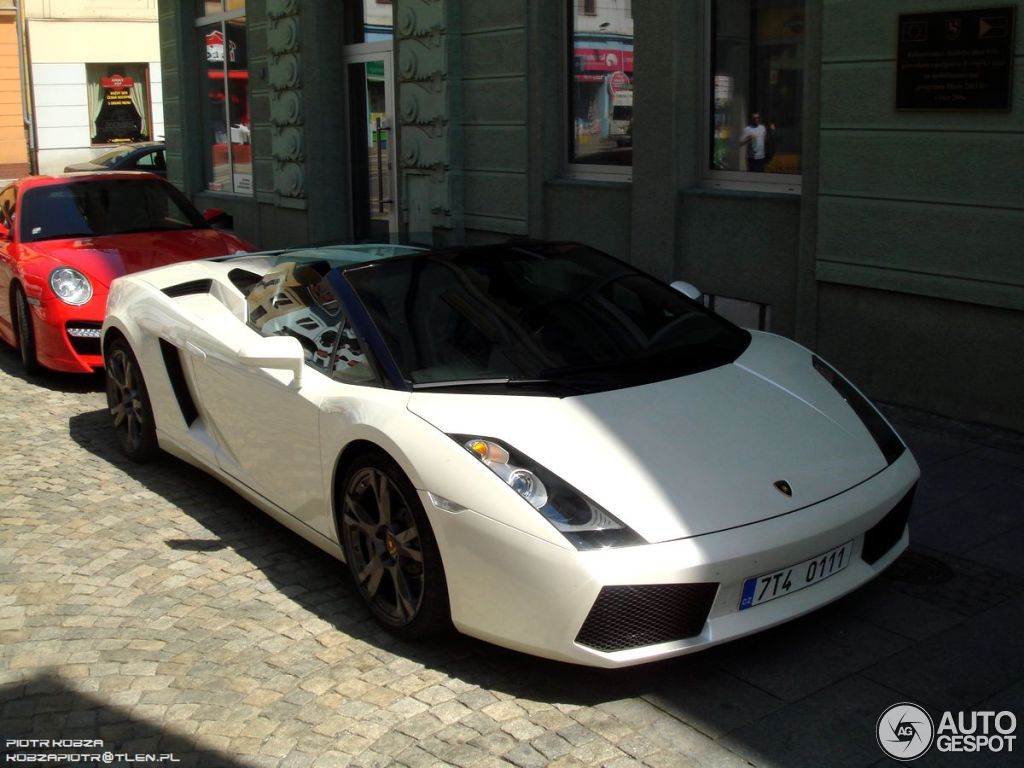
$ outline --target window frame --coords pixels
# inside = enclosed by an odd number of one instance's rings
[[[153,100],[150,64],[146,62],[124,60],[126,61],[86,62],[86,88],[90,87],[94,81],[92,75],[96,68],[119,68],[123,74],[127,74],[130,68],[139,68],[142,76],[137,82],[141,84],[143,88],[142,97],[144,113],[139,115],[147,128],[146,137],[137,140],[99,141],[94,141],[94,132],[98,131],[98,126],[90,113],[89,117],[90,147],[95,148],[129,146],[143,142],[148,142],[156,140],[153,128]],[[100,77],[101,89],[102,90],[102,77]]]
[[[701,140],[699,145],[701,176],[701,186],[712,189],[790,194],[798,195],[802,193],[802,174],[778,174],[748,171],[726,171],[711,168],[714,84],[714,60],[716,43],[715,0],[704,0],[703,6],[704,18],[704,42],[703,73],[701,91]],[[804,78],[807,72],[807,47],[804,46]],[[802,103],[799,119],[803,121],[807,107]]]
[[[572,64],[574,54],[575,18],[579,9],[579,15],[586,15],[583,10],[582,0],[562,0],[562,24],[561,87],[563,91],[561,95],[562,110],[560,151],[563,164],[563,177],[572,180],[613,182],[618,183],[633,183],[633,164],[627,165],[598,164],[574,161],[575,123],[573,115],[572,95],[574,74]],[[635,34],[634,36],[634,57],[635,55]]]

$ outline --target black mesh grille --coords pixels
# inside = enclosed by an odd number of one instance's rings
[[[916,488],[916,484],[895,506],[888,514],[866,533],[862,554],[862,559],[869,564],[873,564],[888,552],[900,539],[907,524],[914,494]]]
[[[599,594],[576,639],[577,643],[605,652],[612,652],[683,639],[698,635],[702,630],[718,589],[718,583],[698,583],[621,586],[604,586]]]

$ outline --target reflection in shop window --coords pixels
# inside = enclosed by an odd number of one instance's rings
[[[246,19],[242,0],[226,0],[224,18],[198,27],[200,45],[206,62],[204,89],[206,95],[203,112],[203,129],[207,187],[212,190],[248,194],[253,193],[252,162],[250,122],[249,77],[247,61]],[[219,5],[206,0],[206,6]]]
[[[393,39],[393,3],[389,0],[360,0],[345,5],[346,19],[345,23],[346,33],[346,42],[351,44],[389,41]]]
[[[148,64],[86,64],[87,90],[91,143],[96,144],[148,141],[152,136],[148,94]]]
[[[569,0],[570,38],[569,66],[570,142],[570,163],[613,166],[630,166],[632,162],[633,118],[633,28],[631,0]]]
[[[801,173],[801,135],[805,17],[803,0],[712,0],[713,29],[711,98],[712,103],[709,169],[713,171],[733,171],[793,175]]]

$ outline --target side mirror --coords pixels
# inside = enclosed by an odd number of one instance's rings
[[[290,370],[293,374],[293,386],[300,386],[305,357],[303,348],[298,339],[290,336],[271,336],[258,339],[245,344],[238,352],[238,359],[244,366],[265,368],[277,370]]]
[[[224,226],[230,228],[233,223],[233,217],[222,209],[216,208],[210,208],[202,212],[203,219],[212,226]]]
[[[670,283],[670,287],[695,301],[699,301],[703,294],[697,287],[690,283],[682,280],[677,280]]]

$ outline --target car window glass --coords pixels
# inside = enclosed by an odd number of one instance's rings
[[[92,162],[96,164],[108,167],[113,167],[118,160],[124,157],[132,151],[131,147],[115,149],[101,155],[93,160]]]
[[[156,150],[139,156],[136,162],[136,167],[145,170],[152,170],[161,169],[165,168],[163,150]]]
[[[23,203],[23,240],[34,241],[61,238],[110,235],[152,231],[167,231],[207,227],[200,214],[170,185],[158,179],[140,177],[133,179],[92,179],[33,188],[25,193]]]
[[[376,382],[376,377],[362,347],[342,310],[342,305],[330,283],[330,267],[325,261],[281,262],[252,287],[247,296],[248,325],[263,336],[285,335],[298,339],[304,350],[306,364],[335,379],[346,383],[365,384]]]
[[[551,244],[542,248],[497,246],[386,261],[346,270],[344,274],[357,293],[405,378],[415,385],[474,380],[539,380],[574,376],[596,386],[617,386],[693,373],[733,361],[749,341],[749,336],[655,279],[592,249],[570,244]]]

